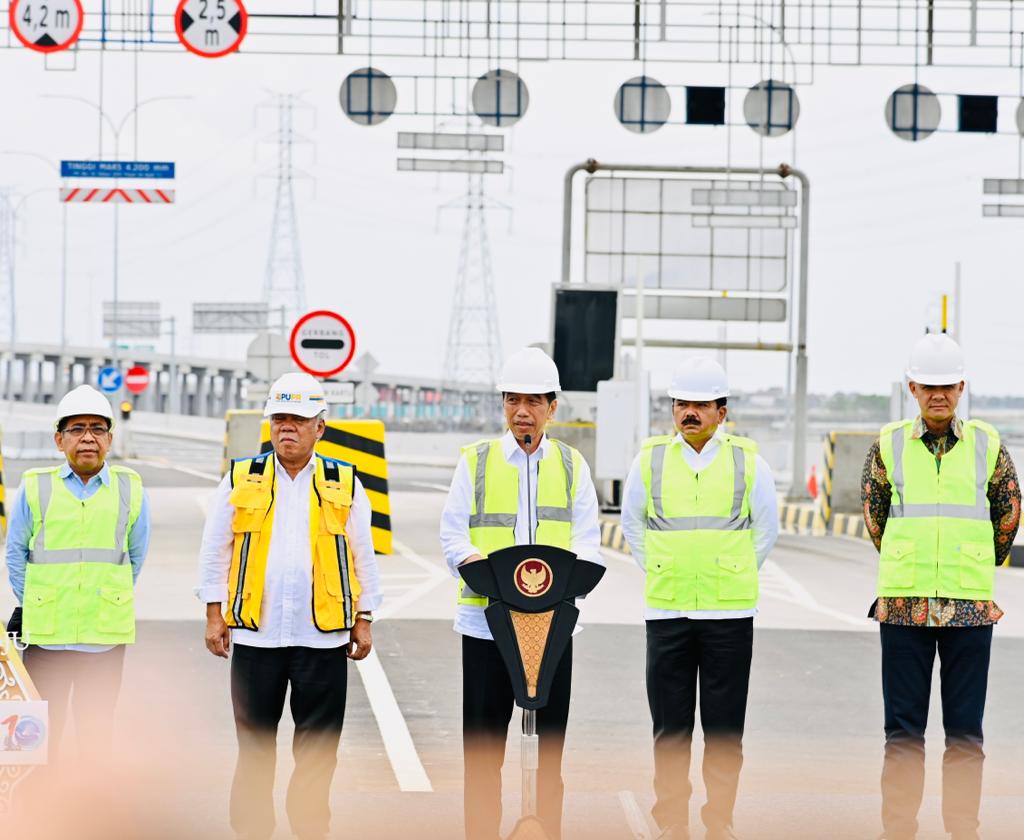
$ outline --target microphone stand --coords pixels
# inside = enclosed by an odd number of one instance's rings
[[[523,709],[521,750],[522,793],[521,818],[536,817],[538,812],[537,794],[539,761],[539,739],[536,729],[536,709]],[[533,499],[531,489],[531,479],[530,448],[532,444],[532,436],[528,434],[524,437],[526,460],[528,536],[530,545],[535,542],[533,507]],[[515,840],[515,834],[509,840]]]

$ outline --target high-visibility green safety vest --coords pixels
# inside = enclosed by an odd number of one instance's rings
[[[993,595],[995,564],[994,536],[987,491],[1001,447],[997,429],[976,419],[962,423],[962,438],[937,461],[923,441],[912,438],[913,420],[903,420],[885,426],[879,435],[880,453],[891,487],[891,504],[881,544],[878,583],[879,596],[930,596],[972,600],[990,600]]]
[[[758,570],[751,523],[750,498],[756,472],[756,444],[750,439],[722,434],[718,452],[710,464],[698,472],[693,470],[682,455],[680,442],[672,436],[649,437],[642,445],[640,467],[647,495],[644,546],[646,571],[645,596],[648,607],[679,611],[752,609],[758,602]]]
[[[469,520],[469,540],[484,555],[515,545],[514,531],[517,521],[519,497],[519,470],[506,460],[501,439],[481,441],[462,449],[474,486],[473,499]],[[572,511],[577,489],[576,478],[580,473],[581,453],[561,441],[549,438],[545,456],[538,461],[535,543],[570,549],[572,536]],[[486,607],[489,599],[472,592],[460,578],[458,604]]]
[[[58,467],[27,470],[24,476],[24,490],[32,521],[23,603],[23,631],[28,644],[131,644],[135,639],[133,575],[128,553],[128,536],[141,511],[142,485],[139,473],[123,466],[109,466],[110,480],[85,500],[78,499],[66,488]]]

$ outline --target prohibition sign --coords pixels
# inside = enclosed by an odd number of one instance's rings
[[[11,0],[9,11],[10,28],[25,47],[43,53],[55,52],[69,48],[79,37],[84,23],[84,13],[80,0]]]
[[[319,310],[308,313],[299,319],[292,331],[289,344],[291,355],[300,369],[316,377],[325,378],[341,372],[351,361],[355,354],[356,342],[354,331],[348,321],[339,314],[326,310]]]
[[[248,14],[241,0],[180,0],[174,15],[175,30],[180,41],[190,52],[205,58],[221,57],[238,49],[247,31]]]

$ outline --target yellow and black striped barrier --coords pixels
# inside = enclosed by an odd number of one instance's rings
[[[833,535],[839,535],[871,540],[862,514],[849,514],[835,513],[830,524],[829,532]]]
[[[826,435],[824,445],[825,450],[823,484],[821,499],[821,509],[823,518],[826,524],[830,523],[832,514],[833,477],[835,457],[836,432],[831,432]]]
[[[826,533],[826,523],[822,516],[822,512],[816,505],[810,504],[784,503],[779,504],[779,522],[780,532],[785,534],[808,535],[820,536]]]
[[[352,464],[356,469],[356,473],[370,501],[372,534],[375,551],[382,554],[391,554],[393,550],[390,501],[388,493],[388,467],[385,455],[385,428],[383,422],[379,420],[329,419],[324,435],[316,447],[316,452],[323,456]],[[260,452],[267,452],[272,448],[269,423],[264,420],[260,433]]]

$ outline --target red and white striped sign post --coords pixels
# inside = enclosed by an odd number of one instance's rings
[[[65,203],[91,203],[95,204],[114,203],[149,204],[171,204],[175,202],[175,193],[174,189],[136,188],[60,188],[60,202]]]

